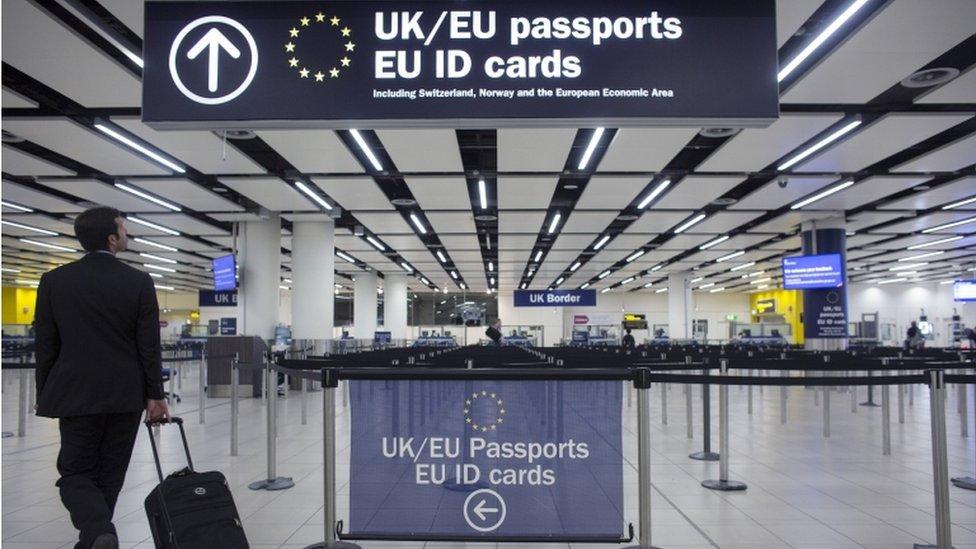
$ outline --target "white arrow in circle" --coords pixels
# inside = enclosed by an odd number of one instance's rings
[[[218,71],[219,49],[223,49],[234,58],[237,59],[241,57],[241,51],[232,43],[215,27],[209,30],[187,53],[187,57],[192,60],[196,59],[204,49],[208,49],[209,57],[208,64],[208,88],[210,92],[216,92],[218,85]]]
[[[498,513],[500,509],[496,508],[485,508],[486,500],[483,499],[477,504],[473,510],[480,520],[485,521],[487,513]]]

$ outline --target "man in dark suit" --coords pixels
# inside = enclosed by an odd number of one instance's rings
[[[40,281],[36,306],[36,359],[37,415],[59,419],[61,446],[57,462],[61,499],[80,534],[76,549],[117,549],[118,541],[112,518],[139,428],[141,412],[145,410],[148,421],[168,418],[162,382],[158,303],[152,277],[117,260],[115,254],[126,249],[127,237],[120,211],[100,206],[83,212],[74,222],[75,235],[87,253],[82,259],[45,273]]]

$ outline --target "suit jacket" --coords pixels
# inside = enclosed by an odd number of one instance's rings
[[[147,274],[128,266],[108,253],[89,253],[81,259],[43,274],[38,287],[35,318],[37,414],[46,417],[67,417],[83,415],[134,412],[144,409],[147,399],[163,399],[158,303],[152,278]]]

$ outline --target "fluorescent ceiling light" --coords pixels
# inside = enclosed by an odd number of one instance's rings
[[[936,252],[931,252],[902,258],[897,261],[902,262],[917,260],[940,255],[945,253],[945,251],[934,251]]]
[[[525,290],[527,287],[527,283],[523,283],[521,286],[521,289]]]
[[[744,255],[745,251],[740,250],[720,257],[716,259],[716,262],[722,262]]]
[[[666,179],[657,185],[638,205],[638,209],[643,209],[658,196],[671,184],[670,180]]]
[[[710,293],[716,293],[725,291],[726,288],[724,287],[719,287],[721,288],[717,288],[710,290]]]
[[[142,252],[140,252],[139,255],[146,258],[153,260],[164,262],[164,263],[175,264],[178,262],[172,259]]]
[[[332,210],[333,206],[326,201],[317,193],[312,189],[300,181],[296,181],[295,184],[298,189],[319,205],[327,210]]]
[[[899,265],[895,267],[889,268],[889,271],[899,271],[915,269],[929,264],[926,262],[920,262],[922,263],[907,264],[903,265]]]
[[[781,82],[790,74],[817,49],[821,46],[855,14],[859,10],[869,1],[867,0],[855,0],[833,21],[789,62],[777,75],[777,81]]]
[[[3,267],[1,269],[0,267],[0,271],[4,272],[15,273],[20,273],[21,271],[22,270]]]
[[[923,230],[922,233],[926,234],[949,228],[955,227],[971,223],[976,222],[976,217],[972,217],[957,221],[948,223],[927,229]]]
[[[114,186],[124,191],[143,199],[154,203],[163,207],[177,212],[182,211],[180,207],[176,205],[151,195],[133,187],[121,183],[115,182]]]
[[[881,285],[900,282],[907,281],[907,278],[895,278],[893,279],[889,279],[879,280],[878,279],[877,284]]]
[[[155,289],[160,290],[174,291],[176,289],[175,288],[171,286],[155,284]]]
[[[279,288],[283,290],[289,290],[290,288],[288,286],[284,285],[279,285]]]
[[[976,202],[976,195],[974,197],[957,202],[944,206],[940,209],[945,210],[953,209],[958,207]]]
[[[77,250],[70,248],[47,243],[37,241],[25,238],[20,238],[19,241],[29,244],[59,251],[70,252],[79,252]]]
[[[447,260],[443,253],[439,249],[436,253],[436,254],[438,258],[442,263],[446,263],[448,261]]]
[[[41,234],[49,236],[60,236],[60,234],[56,232],[32,226],[5,220],[0,220],[3,225],[7,225],[18,228],[35,232]]]
[[[573,272],[574,272],[580,268],[581,266],[581,262],[577,261],[570,267],[570,271]]]
[[[336,255],[341,258],[345,260],[350,263],[356,263],[356,260],[350,256],[343,252],[337,250]]]
[[[486,248],[489,250],[491,250],[491,246],[490,235],[486,234],[485,237]]]
[[[920,249],[935,245],[951,242],[963,239],[963,236],[954,236],[946,238],[907,247],[906,250],[913,250]]]
[[[543,252],[542,250],[538,250],[535,257],[534,261],[537,262],[539,262],[543,254]]]
[[[462,282],[460,284],[459,282],[459,287],[463,290],[467,289],[466,283]]]
[[[784,163],[777,167],[777,171],[784,171],[815,153],[848,133],[861,124],[861,120],[855,120],[806,149],[792,157]]]
[[[765,284],[757,286],[757,290],[760,290],[769,288],[769,285]]]
[[[700,246],[698,250],[706,250],[727,240],[729,240],[730,236],[724,235],[706,243]]]
[[[166,158],[156,152],[103,124],[95,124],[95,128],[133,149],[179,173],[185,173],[185,168]]]
[[[143,266],[147,268],[170,273],[175,273],[178,272],[174,269],[157,265],[144,263]]]
[[[668,288],[664,287],[666,288],[661,288],[655,291],[656,294],[664,293],[668,291]]]
[[[760,284],[766,282],[772,281],[771,277],[765,277],[767,278],[758,279],[750,282],[750,284]]]
[[[156,230],[173,236],[180,236],[180,232],[169,228],[134,216],[127,216],[126,219],[133,222]]]
[[[679,234],[691,227],[700,222],[706,218],[706,214],[703,213],[696,216],[684,223],[674,230],[674,234]]]
[[[644,250],[640,250],[627,257],[625,261],[629,263],[635,260],[640,257],[646,253]]]
[[[557,212],[554,215],[548,229],[548,234],[553,234],[555,231],[561,218],[561,214]]]
[[[419,279],[426,285],[430,285],[430,283],[426,278],[422,277]]]
[[[827,197],[843,190],[853,185],[854,181],[850,180],[841,183],[801,201],[791,205],[791,210],[795,210],[803,207]]]
[[[489,285],[491,286],[495,285],[495,279],[494,277],[490,277],[489,280]]]
[[[527,275],[527,276],[531,277],[535,271],[534,269],[529,269]]]
[[[405,262],[401,262],[401,267],[405,270],[411,274],[414,270],[410,265]]]
[[[139,243],[151,246],[168,251],[173,252],[179,252],[178,248],[162,244],[145,239],[136,237],[137,238],[133,238],[133,241]]]
[[[353,137],[357,144],[367,157],[375,170],[378,171],[384,171],[381,164],[360,133],[357,129],[349,129],[350,133]]]
[[[708,283],[698,287],[699,290],[702,290],[716,286],[715,285],[715,283]]]
[[[757,271],[743,276],[748,277],[753,277],[761,275],[765,273],[765,271],[761,270],[759,271]]]
[[[371,236],[366,236],[366,240],[370,243],[380,251],[385,251],[385,247],[378,241]]]
[[[610,235],[605,235],[600,239],[594,247],[595,250],[598,250],[609,241],[610,237]]]
[[[586,289],[590,284],[588,281],[580,286],[580,289]]]
[[[603,272],[598,276],[598,279],[602,279],[605,278],[611,274],[611,270],[607,270]]]
[[[955,280],[945,280],[947,281],[942,281],[941,280],[940,285],[944,285],[951,284],[955,283]]]
[[[493,272],[494,270],[494,266],[492,261],[489,261],[488,264],[488,270],[489,272]]]
[[[730,272],[732,272],[747,268],[755,265],[755,261],[751,262],[750,262],[739,265],[730,269]]]
[[[483,178],[479,180],[478,185],[480,204],[481,209],[487,209],[486,183]]]
[[[161,274],[155,273],[148,273],[151,277],[156,278],[163,278],[165,277]]]
[[[650,269],[650,272],[655,272],[663,268],[664,265],[663,264],[660,264],[656,265]]]
[[[645,288],[649,288],[653,286],[653,282],[648,282],[650,283],[646,283],[643,287]]]
[[[601,294],[609,292],[612,289],[608,287],[601,290]]]
[[[564,277],[561,277],[556,280],[556,285],[557,285],[561,284],[564,280]]]
[[[605,131],[605,129],[599,126],[594,132],[585,150],[582,158],[578,167],[579,170],[585,170],[597,146]]]
[[[621,282],[620,285],[624,285],[629,283],[635,280],[635,277],[629,277]]]
[[[410,218],[421,234],[427,234],[427,230],[417,215],[411,212]]]
[[[29,279],[15,279],[15,282],[21,284],[31,285],[35,285],[35,286],[39,284],[39,280]]]
[[[692,284],[699,282],[705,278],[703,277],[698,277],[693,279],[689,282]]]
[[[34,210],[30,208],[16,204],[5,201],[0,201],[1,206],[9,208],[28,213],[33,213]]]
[[[456,271],[451,271],[450,274],[451,275],[453,279],[457,280],[458,279],[458,275]]]

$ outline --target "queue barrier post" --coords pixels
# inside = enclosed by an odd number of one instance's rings
[[[730,440],[729,426],[730,422],[729,413],[729,392],[727,383],[719,386],[719,442],[720,446],[719,459],[719,480],[703,480],[701,485],[706,488],[721,491],[739,491],[746,490],[746,484],[737,481],[729,480],[729,446]],[[720,359],[720,375],[725,378],[728,374],[728,359]]]
[[[787,409],[787,389],[788,389],[785,385],[780,387],[780,423],[784,425],[787,423],[788,410]],[[786,375],[790,375],[788,371]]]
[[[205,350],[201,350],[200,361],[198,386],[199,396],[199,424],[205,424],[206,394],[206,367],[207,363]]]
[[[661,395],[661,403],[662,425],[668,425],[667,393],[667,384],[663,383],[660,383]],[[640,402],[638,402],[638,408],[640,408]]]
[[[689,458],[701,461],[719,461],[720,455],[711,451],[711,407],[710,386],[707,382],[702,385],[703,436],[703,450],[689,455]],[[707,367],[702,370],[702,376],[709,377],[710,372]],[[727,364],[727,359],[720,359],[725,364]]]
[[[882,391],[882,419],[883,455],[887,456],[891,456],[891,443],[890,420],[890,393],[888,385],[883,385],[881,389]]]
[[[294,480],[290,477],[278,477],[276,473],[277,404],[277,373],[271,361],[266,360],[264,369],[265,377],[265,391],[267,395],[267,478],[247,485],[252,490],[267,490],[272,491],[288,489],[294,486]]]
[[[879,406],[874,400],[874,385],[869,385],[867,389],[868,396],[868,400],[859,404],[862,406],[869,407],[875,407]],[[887,368],[889,363],[888,358],[882,358],[881,363],[883,367]],[[867,370],[867,377],[873,377],[873,370]]]
[[[902,383],[897,386],[897,396],[898,414],[899,424],[905,424],[905,387]],[[904,371],[899,371],[900,376],[905,373]]]
[[[966,384],[960,383],[958,386],[958,405],[960,417],[960,430],[962,438],[968,438],[968,420],[967,416],[968,412],[968,389]]]
[[[685,384],[686,412],[686,439],[693,439],[693,404],[692,400],[693,396],[693,392],[692,385],[688,384]],[[692,360],[691,356],[685,356],[685,364],[687,365],[691,364]]]
[[[239,371],[238,367],[239,359],[239,355],[235,353],[230,369],[231,383],[231,417],[230,456],[238,456],[238,433],[239,411]]]
[[[300,381],[300,396],[301,418],[301,424],[306,426],[307,422],[307,379],[301,376]]]
[[[945,373],[941,370],[928,370],[926,374],[930,390],[930,412],[933,465],[933,474],[935,505],[936,531],[936,544],[914,544],[915,549],[952,549],[948,470],[946,425],[945,427]]]
[[[651,486],[651,414],[649,369],[642,368],[635,371],[635,376],[632,387],[637,390],[638,412],[637,422],[638,436],[638,470],[639,528],[638,545],[630,546],[625,549],[657,549],[652,545],[651,538],[652,531]]]
[[[976,475],[972,476],[952,478],[951,480],[953,485],[959,488],[970,490],[976,490]],[[961,419],[964,423],[968,422],[968,419],[965,414]],[[974,413],[976,413],[976,396],[974,396]],[[965,413],[968,414],[968,409]],[[960,384],[964,386],[966,384]]]
[[[335,405],[336,401],[335,393],[339,386],[338,370],[328,368],[321,371],[321,384],[323,395],[323,494],[324,535],[323,542],[307,546],[307,549],[360,549],[358,545],[350,542],[338,540],[336,514],[336,452]]]
[[[830,420],[831,422],[830,413],[830,393],[828,385],[822,388],[823,396],[822,419],[822,434],[823,438],[830,438]]]
[[[18,438],[25,437],[27,428],[28,392],[28,384],[29,370],[22,367],[19,371],[19,394],[18,417],[18,427],[17,434]]]
[[[747,412],[749,416],[753,415],[753,386],[749,385],[747,388],[748,405]],[[755,375],[755,370],[748,370],[750,376]]]

